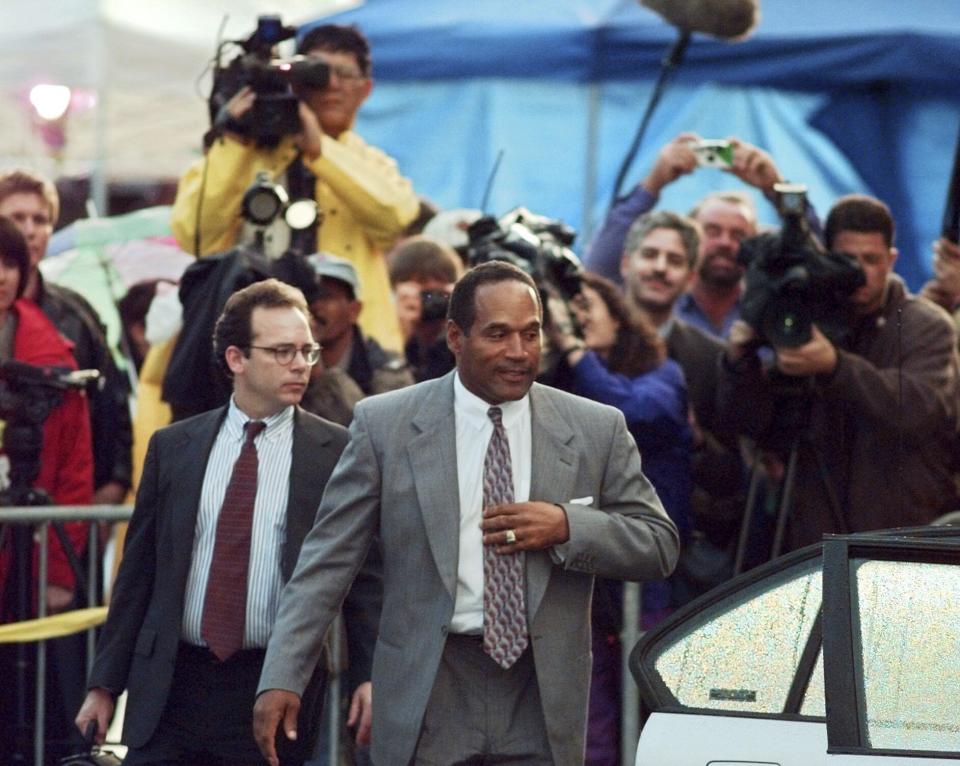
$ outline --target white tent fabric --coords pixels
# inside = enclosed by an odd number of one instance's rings
[[[334,0],[220,0],[202,3],[188,0],[5,0],[0,5],[0,167],[30,166],[53,175],[76,175],[99,171],[112,178],[177,177],[200,152],[200,139],[208,124],[205,99],[210,77],[199,80],[214,53],[218,32],[226,17],[223,39],[246,38],[255,27],[258,14],[281,13],[284,23],[296,24],[357,3]],[[67,140],[61,159],[51,159],[35,126],[27,95],[31,86],[44,82],[62,84],[96,95],[96,106],[69,114],[65,124]]]

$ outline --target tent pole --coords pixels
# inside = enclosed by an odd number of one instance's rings
[[[96,91],[96,108],[94,146],[94,154],[90,174],[90,191],[89,200],[92,204],[97,216],[109,215],[107,189],[105,174],[108,92],[106,57],[106,37],[103,18],[97,20],[95,36],[98,44],[94,46],[94,59]]]
[[[583,194],[581,219],[580,234],[581,249],[585,248],[587,243],[591,240],[595,227],[595,222],[593,213],[597,188],[597,177],[599,142],[599,129],[601,98],[601,85],[594,80],[587,85],[587,123]]]

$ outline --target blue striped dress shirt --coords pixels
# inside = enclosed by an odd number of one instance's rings
[[[290,406],[264,420],[266,427],[255,439],[258,456],[257,492],[254,509],[243,648],[265,647],[276,617],[280,593],[283,586],[281,568],[282,550],[286,535],[286,517],[292,460],[294,408]],[[250,418],[239,410],[232,397],[227,413],[209,456],[202,488],[194,535],[191,566],[187,581],[181,635],[185,642],[196,645],[206,645],[201,636],[201,624],[206,587],[213,554],[217,521],[233,468],[244,440],[243,426]]]

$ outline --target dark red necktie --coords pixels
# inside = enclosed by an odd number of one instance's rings
[[[207,584],[200,632],[212,652],[223,662],[242,647],[246,613],[248,570],[253,517],[257,486],[258,459],[254,439],[267,425],[261,421],[249,421],[244,425],[245,440],[234,466],[217,522],[213,556]]]

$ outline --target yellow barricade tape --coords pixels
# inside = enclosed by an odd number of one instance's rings
[[[77,610],[57,615],[13,623],[0,626],[0,643],[18,643],[38,641],[70,635],[99,625],[105,621],[108,607],[104,606]]]

